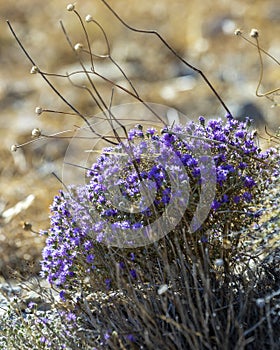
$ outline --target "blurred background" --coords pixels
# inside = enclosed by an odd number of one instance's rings
[[[38,263],[44,241],[37,233],[24,230],[23,222],[30,222],[34,231],[49,228],[49,206],[62,184],[50,173],[54,172],[60,177],[63,158],[68,146],[68,139],[43,140],[30,144],[14,153],[10,152],[10,145],[24,143],[31,139],[31,130],[38,127],[48,134],[65,130],[82,125],[79,118],[67,115],[48,113],[36,116],[35,106],[53,110],[69,111],[39,75],[29,74],[32,65],[20,49],[8,28],[5,20],[9,20],[22,43],[42,71],[61,74],[79,69],[77,61],[63,34],[59,21],[62,20],[73,43],[85,41],[80,23],[74,14],[65,10],[69,1],[13,0],[6,1],[0,0],[0,215],[0,274],[9,275],[15,270],[27,275],[34,266],[34,272],[38,271]],[[248,39],[252,27],[259,30],[261,47],[271,53],[275,58],[280,59],[280,8],[278,0],[215,1],[165,0],[144,1],[128,0],[110,0],[109,4],[131,26],[143,29],[157,30],[180,55],[206,75],[234,116],[242,118],[246,115],[256,119],[255,126],[263,133],[265,124],[273,132],[280,126],[279,107],[272,108],[272,102],[264,98],[256,98],[255,93],[260,74],[260,63],[256,48],[234,35],[234,30],[239,27]],[[224,117],[225,110],[199,75],[176,59],[156,37],[131,32],[118,21],[100,0],[81,0],[76,2],[76,7],[82,18],[89,14],[101,24],[107,34],[112,54],[128,75],[143,100],[169,106],[181,112],[188,118],[196,118],[201,115],[208,117]],[[98,112],[92,100],[84,90],[75,87],[65,78],[52,80],[63,96],[67,97],[76,108],[91,116]],[[264,57],[264,74],[260,92],[272,90],[280,87],[280,67],[271,59]],[[94,53],[106,54],[106,46],[100,30],[89,22],[86,26]],[[95,60],[97,70],[114,81],[127,86],[124,78],[108,60]],[[111,87],[97,79],[97,87],[109,104],[111,94]],[[115,91],[113,105],[134,101],[126,94]]]

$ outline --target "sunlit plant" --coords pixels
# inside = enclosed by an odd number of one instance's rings
[[[242,123],[234,119],[228,107],[203,72],[183,59],[159,33],[130,27],[105,0],[101,0],[113,15],[128,29],[138,33],[155,36],[178,60],[200,76],[214,94],[226,113],[225,118],[215,120],[199,117],[197,121],[169,125],[153,107],[142,99],[133,84],[112,55],[108,38],[101,24],[89,14],[83,20],[72,3],[66,9],[75,15],[81,25],[84,40],[73,44],[62,22],[61,26],[73,54],[82,69],[68,74],[45,73],[28,53],[9,22],[12,33],[32,65],[30,74],[39,74],[70,110],[66,112],[37,107],[35,111],[38,116],[46,112],[79,116],[92,140],[96,138],[108,143],[96,160],[86,166],[76,165],[87,174],[84,183],[69,186],[60,179],[63,187],[51,205],[50,230],[40,232],[47,237],[42,254],[41,277],[46,278],[58,296],[50,298],[51,309],[41,311],[34,301],[22,308],[20,300],[10,297],[9,308],[0,323],[0,345],[14,349],[22,341],[25,349],[35,347],[41,349],[53,347],[64,349],[213,349],[254,349],[277,345],[279,332],[275,326],[279,320],[277,281],[278,271],[268,250],[273,248],[278,201],[274,199],[272,205],[275,214],[267,225],[262,222],[264,193],[270,197],[279,175],[279,146],[262,153],[257,143],[258,133],[252,130],[250,118]],[[71,87],[80,89],[90,96],[100,111],[111,132],[111,136],[98,132],[91,118],[58,91],[51,78],[67,79]],[[122,120],[113,113],[114,89],[123,92],[146,108],[154,117],[160,127],[141,125],[142,120],[132,129],[128,129]],[[95,59],[109,61],[123,76],[125,84],[116,83],[95,70]],[[86,25],[95,25],[101,32],[108,51],[102,55],[93,52]],[[110,103],[105,100],[95,84],[95,78],[102,79],[112,90]],[[63,132],[47,135],[36,127],[32,132],[33,142],[46,138],[63,137]],[[270,55],[260,48],[257,29],[250,32],[261,61],[262,54]],[[73,76],[82,74],[86,79],[86,85],[73,83]],[[276,105],[277,88],[264,94]],[[279,134],[273,135],[266,131],[273,143],[279,144]],[[256,92],[258,96],[263,74],[263,70]],[[15,151],[24,145],[13,145],[11,149]],[[241,31],[237,29],[236,34],[244,38]],[[261,239],[258,229],[265,232]],[[76,126],[71,132],[76,138]]]
[[[145,275],[145,262],[141,262],[141,250],[154,250],[153,242],[158,241],[159,245],[166,235],[177,238],[184,248],[184,239],[180,237],[182,229],[188,232],[188,238],[192,243],[193,250],[198,259],[203,255],[200,249],[208,251],[210,264],[220,257],[229,268],[237,254],[244,235],[242,229],[257,221],[261,213],[256,210],[261,193],[269,181],[271,171],[267,169],[275,156],[274,150],[262,153],[256,144],[254,132],[249,131],[249,122],[238,122],[228,115],[226,123],[221,120],[211,120],[207,123],[201,116],[198,123],[190,122],[185,126],[175,125],[170,129],[163,129],[159,135],[155,129],[143,130],[142,126],[128,131],[128,142],[112,147],[104,149],[103,153],[88,171],[88,184],[72,187],[55,198],[52,206],[51,225],[43,252],[42,275],[48,278],[49,282],[62,288],[66,292],[77,283],[77,289],[86,276],[101,282],[103,258],[100,262],[100,249],[105,246],[104,253],[108,246],[123,248],[119,264],[125,266],[124,258],[130,261],[130,274],[136,278],[138,264],[140,276]],[[201,196],[205,196],[202,210],[207,210],[207,196],[201,191],[206,182],[215,179],[211,186],[216,190],[206,216],[202,218],[197,211]],[[172,202],[176,203],[177,210],[169,213],[168,220],[177,222],[171,230],[166,222],[164,227],[156,226],[157,232],[149,230]],[[111,265],[107,260],[103,285],[108,277],[108,269],[113,271],[116,262],[114,258]],[[172,188],[170,172],[176,175],[176,180],[184,186]],[[213,159],[213,165],[205,171],[201,168],[209,163],[209,159]],[[197,149],[202,149],[206,152],[202,155],[197,154]]]

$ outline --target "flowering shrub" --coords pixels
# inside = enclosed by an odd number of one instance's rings
[[[65,290],[92,279],[105,286],[110,287],[112,272],[117,268],[131,280],[139,279],[147,264],[143,259],[143,252],[152,251],[158,248],[167,234],[172,235],[180,242],[180,228],[188,230],[195,254],[199,255],[200,246],[207,247],[211,261],[221,257],[228,259],[229,246],[233,257],[241,237],[241,229],[255,221],[260,213],[254,211],[260,193],[268,177],[267,167],[273,151],[262,154],[255,141],[255,134],[249,131],[249,122],[238,122],[228,115],[226,121],[218,120],[210,120],[207,124],[203,117],[199,117],[199,123],[191,122],[184,126],[176,125],[171,128],[164,128],[159,135],[156,130],[151,128],[144,131],[140,125],[129,132],[127,141],[117,146],[105,149],[102,154],[87,174],[87,184],[70,188],[56,196],[51,209],[51,226],[43,252],[42,273],[51,283],[64,288],[61,294],[62,299],[66,297]],[[122,249],[114,261],[107,261],[106,253],[111,245]],[[165,216],[169,219],[162,222],[151,233],[150,227]],[[212,191],[204,191],[207,184]]]
[[[139,95],[132,82],[111,55],[110,44],[102,25],[89,14],[84,22],[72,3],[66,9],[75,14],[81,25],[84,35],[81,42],[73,43],[61,21],[62,30],[82,69],[67,74],[44,73],[32,59],[8,22],[12,33],[32,65],[31,74],[39,74],[71,111],[63,112],[36,107],[36,115],[48,112],[77,116],[86,124],[86,128],[75,127],[73,140],[89,139],[79,134],[83,130],[90,131],[90,143],[96,137],[115,146],[103,150],[99,159],[87,171],[86,184],[70,187],[56,195],[51,210],[51,227],[48,233],[42,261],[42,276],[59,289],[40,286],[36,293],[12,297],[7,293],[0,323],[0,347],[7,349],[34,349],[138,349],[142,348],[181,349],[232,349],[279,348],[279,255],[279,180],[279,170],[273,171],[279,167],[279,150],[271,150],[262,154],[256,143],[255,134],[249,130],[250,121],[239,123],[230,116],[225,120],[211,120],[207,122],[201,116],[198,123],[165,127],[160,133],[152,128],[145,130],[140,125],[126,134],[122,106],[114,106],[112,86],[125,93],[145,107],[144,119],[133,104],[133,114],[143,121],[156,119],[164,123],[160,116],[166,113],[156,113]],[[86,91],[94,103],[102,113],[101,119],[113,129],[115,139],[105,137],[94,126],[99,116],[95,114],[93,125],[80,104],[59,92],[50,78],[67,78],[71,86]],[[189,69],[201,76],[226,111],[230,111],[203,72],[188,63],[155,31],[139,30],[126,24],[106,1],[101,0],[111,12],[127,29],[144,34],[155,34],[164,46]],[[118,83],[101,74],[95,63],[96,59],[108,60],[124,77],[126,85],[118,78]],[[103,55],[97,53],[87,30],[92,23],[102,31],[107,49]],[[251,36],[256,42],[247,41],[257,47],[262,65],[261,54],[271,55],[259,47],[258,30],[252,29]],[[61,132],[48,136],[35,127],[31,136],[36,139],[59,137]],[[104,101],[103,90],[104,81],[109,84],[111,95],[110,106]],[[258,93],[263,73],[256,91],[259,96],[266,96],[275,103],[274,96],[278,89],[262,94]],[[126,141],[116,144],[123,138],[116,133],[115,126],[125,131]],[[77,154],[78,149],[87,149],[80,145],[71,148],[68,154]],[[86,84],[80,80],[71,78],[84,73]],[[24,289],[37,290],[36,285],[23,284]],[[30,142],[10,148],[14,152]],[[103,81],[101,91],[96,81],[95,77]],[[268,134],[275,143],[280,137]],[[25,223],[24,227],[31,230],[31,224]],[[255,222],[264,211],[261,221]],[[235,34],[243,36],[238,29]],[[67,163],[67,151],[64,159]]]

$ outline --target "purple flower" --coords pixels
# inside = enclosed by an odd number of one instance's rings
[[[163,142],[166,143],[164,144],[168,146],[172,145],[172,144],[175,140],[175,138],[173,134],[168,133],[164,133],[163,136]]]
[[[135,222],[132,226],[132,229],[138,229],[143,227],[143,224],[139,222],[136,223]]]
[[[221,204],[219,201],[215,200],[214,200],[212,204],[212,209],[216,211],[217,210],[220,208]]]
[[[208,241],[209,241],[207,236],[203,235],[201,238],[201,242],[204,243],[208,243]]]
[[[240,196],[233,196],[233,201],[236,205],[237,204],[240,202],[241,199]]]
[[[228,203],[229,201],[229,196],[225,194],[224,194],[221,199],[221,203]]]
[[[234,166],[230,164],[226,164],[221,166],[222,169],[227,171],[228,172],[234,172],[235,170]]]
[[[93,249],[93,243],[91,241],[87,240],[84,244],[85,245],[83,245],[86,251],[89,251],[92,247]]]
[[[31,302],[28,303],[28,307],[29,309],[33,309],[36,305],[36,303],[35,303],[31,301]]]
[[[235,137],[240,138],[244,138],[246,134],[245,133],[243,130],[239,130],[235,133]]]
[[[216,130],[218,129],[219,131],[219,122],[216,120],[210,120],[208,124],[208,127],[212,129],[212,130]]]
[[[244,192],[242,197],[244,198],[246,202],[251,202],[252,198],[252,194],[249,192]]]
[[[110,338],[110,335],[107,331],[104,335],[104,339],[107,340],[111,339]]]
[[[41,344],[42,343],[46,343],[47,342],[47,338],[45,336],[41,336],[40,339]]]
[[[86,259],[87,263],[92,263],[94,259],[94,255],[92,254],[88,254],[90,255],[87,255]]]
[[[67,321],[71,322],[75,322],[76,320],[76,316],[75,314],[71,312],[68,312],[67,311],[66,316]]]
[[[130,253],[130,257],[131,261],[134,261],[135,259],[135,254],[134,253]]]
[[[217,180],[218,184],[222,186],[223,184],[227,179],[228,171],[226,170],[220,170],[217,175]]]
[[[106,290],[107,289],[108,291],[111,287],[111,279],[105,279]]]
[[[61,290],[59,294],[61,300],[66,301],[65,295],[65,291],[63,290]]]
[[[119,265],[120,269],[124,269],[125,267],[125,263],[123,261],[119,263]]]
[[[256,185],[256,184],[255,180],[248,176],[246,176],[244,180],[244,183],[245,187],[251,188]]]
[[[136,279],[137,277],[137,271],[136,273],[135,269],[131,269],[133,270],[130,270],[130,274],[133,279]]]
[[[131,334],[129,334],[125,337],[131,342],[135,342],[136,341],[135,337]]]
[[[248,166],[246,162],[241,161],[238,166],[239,169],[243,170]]]
[[[131,140],[132,140],[137,137],[142,138],[144,137],[143,131],[139,129],[133,129],[129,131],[128,134],[128,139]]]
[[[150,137],[148,136],[152,136],[156,133],[156,129],[154,128],[147,128],[146,133],[147,136]]]
[[[202,116],[201,115],[198,119],[200,123],[204,128],[205,125],[205,118]]]

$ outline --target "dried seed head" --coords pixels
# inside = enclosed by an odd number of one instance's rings
[[[86,23],[87,22],[91,22],[93,19],[91,15],[87,15],[85,18]]]
[[[242,35],[242,33],[241,29],[237,28],[239,29],[237,29],[234,31],[234,35],[238,36]]]
[[[13,144],[10,149],[11,149],[12,152],[16,152],[18,148],[18,146],[14,144]]]
[[[22,224],[22,228],[26,231],[31,231],[32,229],[32,224],[28,222],[23,222]]]
[[[136,128],[142,131],[143,130],[143,126],[140,124],[138,124],[134,126],[136,127]]]
[[[32,66],[31,70],[30,71],[31,74],[35,74],[39,72],[39,70],[37,66]]]
[[[35,137],[40,137],[41,135],[41,130],[38,128],[36,128],[32,130],[32,136]]]
[[[73,4],[68,4],[67,7],[67,11],[74,11],[75,9],[75,5]]]
[[[81,51],[83,48],[83,44],[79,43],[75,44],[74,47],[75,51]]]
[[[42,114],[43,110],[41,106],[40,108],[39,106],[35,108],[35,113],[38,115]]]
[[[258,38],[259,37],[259,33],[257,29],[252,29],[250,33],[250,36],[254,38]]]

